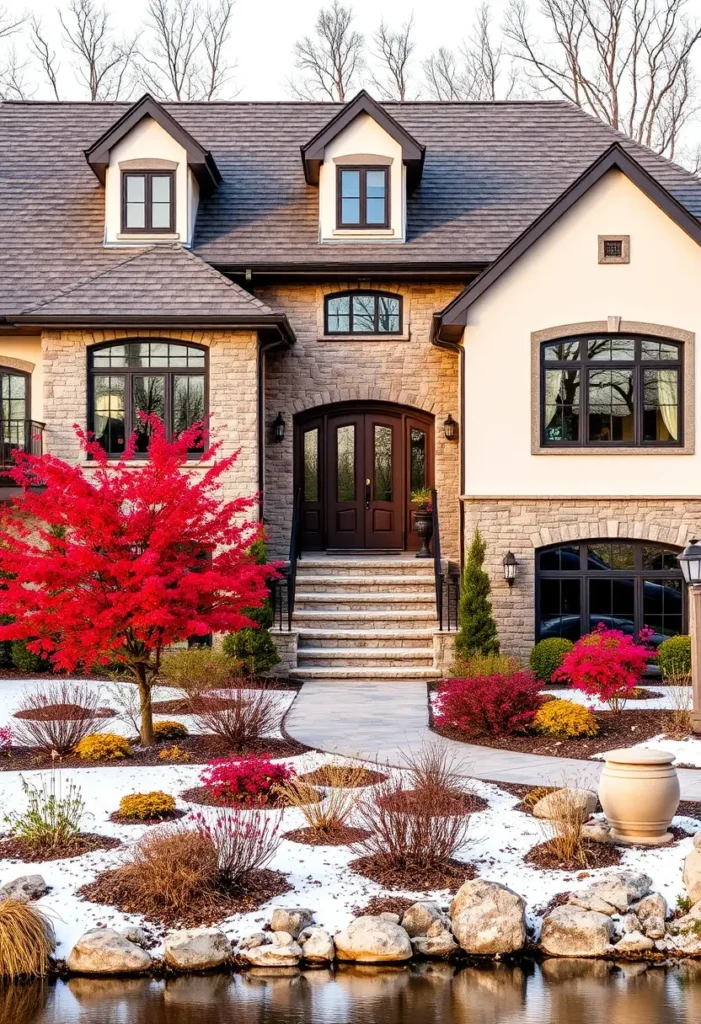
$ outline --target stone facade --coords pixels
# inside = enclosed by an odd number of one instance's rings
[[[443,554],[454,559],[459,557],[459,444],[445,440],[442,425],[449,412],[459,421],[459,360],[457,354],[430,344],[432,316],[460,292],[460,285],[415,285],[386,282],[336,282],[332,285],[306,284],[278,284],[256,288],[256,296],[273,308],[285,310],[298,339],[292,350],[272,352],[266,358],[266,443],[265,516],[272,554],[283,558],[288,552],[293,499],[293,415],[329,403],[358,400],[393,402],[435,414],[435,479],[441,516],[441,539]],[[324,295],[334,292],[369,287],[402,294],[404,305],[404,336],[389,340],[329,340],[324,337]],[[288,427],[283,444],[270,443],[271,425],[278,412],[283,412]]]
[[[694,534],[701,535],[701,499],[689,497],[669,498],[646,498],[558,497],[511,497],[463,497],[465,540],[467,547],[477,526],[486,542],[485,568],[489,574],[492,587],[491,599],[503,652],[522,658],[527,657],[534,643],[535,631],[535,557],[537,549],[548,545],[593,538],[648,540],[683,547]],[[510,588],[504,579],[502,561],[508,549],[513,552],[518,561],[515,584]]]

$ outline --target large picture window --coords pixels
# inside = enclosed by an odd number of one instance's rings
[[[399,295],[379,292],[354,292],[326,296],[325,302],[325,333],[343,335],[386,334],[400,334],[402,330],[402,299]]]
[[[681,345],[675,342],[648,337],[624,335],[598,335],[562,339],[541,345],[541,440],[544,447],[593,447],[680,446],[683,442],[682,373]]]
[[[131,433],[137,431],[137,454],[146,454],[151,431],[140,419],[139,412],[156,414],[164,423],[169,437],[176,436],[194,423],[204,420],[207,414],[206,350],[193,345],[152,340],[113,344],[89,351],[89,428],[108,454],[117,456],[123,453]],[[199,446],[192,454],[200,452],[204,449]]]
[[[677,559],[678,550],[649,542],[596,539],[541,549],[536,553],[536,640],[560,635],[574,641],[600,624],[635,636],[645,626],[653,630],[652,643],[656,646],[666,638],[682,633],[685,628],[685,590]]]

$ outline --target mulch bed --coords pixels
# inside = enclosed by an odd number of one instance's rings
[[[465,881],[475,878],[477,874],[474,865],[456,860],[451,860],[429,868],[421,868],[413,864],[405,868],[389,867],[375,856],[363,856],[350,862],[349,868],[387,888],[406,889],[413,891],[429,891],[446,889],[452,893],[456,892]]]
[[[374,785],[386,780],[387,776],[383,773],[368,769],[359,769],[351,766],[332,766],[333,781],[329,780],[329,766],[322,766],[314,770],[301,775],[297,777],[299,781],[315,785],[330,787],[335,786],[340,788],[347,787],[357,787]]]
[[[224,889],[206,891],[199,898],[192,901],[186,912],[163,909],[158,910],[145,908],[140,900],[136,899],[125,885],[119,868],[102,872],[94,881],[78,890],[78,895],[88,901],[111,906],[126,913],[139,913],[148,920],[169,927],[182,927],[187,928],[209,926],[235,914],[249,913],[258,909],[269,900],[290,891],[292,887],[284,875],[269,869],[262,869],[251,872],[246,878],[245,889],[237,891]]]
[[[657,691],[648,689],[644,687],[637,687],[628,693],[626,700],[651,700],[660,699],[664,696]]]
[[[401,917],[406,910],[417,901],[405,897],[379,896],[371,899],[368,904],[363,907],[353,907],[352,912],[356,917],[367,916],[378,916],[384,912],[397,914]]]
[[[125,815],[118,812],[113,812],[109,817],[110,821],[117,824],[128,825],[156,825],[164,822],[176,820],[183,818],[187,813],[185,810],[175,809],[169,812],[165,812],[161,815],[155,818],[150,818],[144,819]]]
[[[679,804],[677,814],[683,816],[699,819],[701,820],[701,801],[696,801],[682,800]]]
[[[303,827],[284,833],[282,837],[298,844],[314,846],[338,846],[349,845],[363,841],[371,835],[369,831],[359,828],[347,826],[342,826],[325,831],[309,827]]]
[[[455,816],[469,814],[489,808],[488,801],[477,795],[471,793],[454,790],[443,790],[440,795],[440,801],[446,801],[433,805],[432,813],[447,816]],[[381,796],[377,802],[390,811],[412,814],[426,812],[427,808],[426,793],[420,790],[398,790],[385,796]]]
[[[29,863],[60,860],[81,856],[92,851],[117,848],[122,845],[120,839],[94,833],[82,833],[72,841],[61,846],[49,848],[44,846],[38,847],[28,844],[26,840],[10,838],[0,841],[0,860],[11,859]]]
[[[249,809],[272,809],[289,807],[290,803],[284,794],[278,793],[273,794],[264,802],[253,800],[249,801],[229,800],[218,798],[204,786],[198,786],[183,791],[179,796],[187,802],[199,804],[204,806]],[[317,802],[323,799],[323,794],[316,792],[316,798]],[[312,803],[312,798],[307,802]]]
[[[195,697],[191,699],[177,699],[158,701],[153,702],[153,714],[204,714],[211,712],[236,708],[242,705],[240,701],[232,698],[212,697]]]
[[[94,712],[77,704],[63,703],[46,704],[40,708],[34,708],[15,712],[13,716],[18,719],[38,721],[57,721],[82,720],[89,718],[103,719],[114,717],[117,713],[110,708],[104,707],[97,708]]]
[[[550,899],[547,903],[535,905],[533,909],[537,914],[543,918],[552,912],[557,907],[568,904],[571,891],[566,891],[557,894]]]
[[[557,855],[555,841],[549,840],[532,848],[524,858],[525,862],[540,868],[547,869],[574,871],[614,866],[621,863],[621,852],[619,848],[609,843],[599,843],[584,838],[582,845],[587,863],[583,864],[578,861],[565,862]]]

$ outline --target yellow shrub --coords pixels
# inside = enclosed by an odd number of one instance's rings
[[[598,734],[599,728],[593,713],[582,705],[568,700],[559,699],[546,702],[538,711],[533,720],[533,725],[536,731],[542,734],[554,737],[564,738],[592,737]]]
[[[155,742],[180,739],[188,736],[188,729],[183,723],[173,720],[165,720],[154,723],[153,727]]]
[[[190,761],[190,757],[189,753],[183,750],[177,745],[172,745],[174,746],[167,747],[160,751],[159,756],[159,760],[170,761],[175,761],[186,762]]]
[[[124,816],[141,820],[158,818],[170,814],[175,808],[175,800],[172,796],[161,791],[155,791],[147,793],[138,793],[125,796],[120,800],[119,813]]]
[[[117,734],[109,733],[93,733],[81,740],[75,748],[76,753],[83,759],[93,761],[122,759],[131,756],[131,746],[126,738]]]

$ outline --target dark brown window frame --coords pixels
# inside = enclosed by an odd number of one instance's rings
[[[339,337],[396,337],[403,334],[403,297],[396,293],[367,289],[357,289],[332,293],[325,296],[324,301],[324,336]],[[353,330],[353,298],[360,296],[374,296],[374,325],[371,331]],[[351,299],[349,305],[349,327],[348,331],[329,330],[329,314],[328,309],[330,300],[347,297]],[[399,325],[397,331],[385,331],[379,329],[379,298],[390,298],[398,301],[398,313]]]
[[[176,173],[172,170],[155,170],[134,170],[122,171],[121,192],[121,234],[175,234],[176,216]],[[129,177],[145,177],[145,228],[127,227],[127,181]],[[170,218],[168,227],[152,227],[152,181],[153,177],[167,177],[171,180],[170,193]]]
[[[92,347],[88,351],[87,425],[89,431],[94,431],[94,378],[100,376],[125,377],[124,401],[125,443],[135,429],[133,402],[133,378],[141,376],[162,376],[166,377],[164,393],[164,420],[167,438],[172,439],[173,435],[172,421],[174,377],[179,376],[204,376],[204,421],[208,423],[209,411],[209,351],[207,347],[173,338],[161,338],[152,337],[117,339]],[[204,367],[95,367],[93,361],[94,354],[118,344],[128,345],[142,343],[147,341],[174,344],[204,352]],[[195,460],[200,458],[208,443],[208,436],[206,430],[201,448],[188,454],[188,458]],[[134,452],[133,459],[147,460],[148,452]],[[123,452],[107,452],[108,458],[117,459],[122,458]]]
[[[385,165],[338,165],[336,181],[336,223],[337,229],[364,230],[383,230],[390,227],[390,168]],[[385,180],[385,216],[383,222],[367,223],[367,191],[366,180],[368,171],[377,172],[383,172]],[[342,216],[342,195],[341,191],[342,179],[342,173],[349,171],[360,171],[359,222],[344,222]]]
[[[541,447],[549,449],[599,449],[604,450],[615,448],[674,449],[684,447],[685,414],[684,363],[683,344],[670,338],[626,332],[619,333],[596,332],[548,340],[541,343],[539,372],[540,396],[539,414]],[[630,441],[618,440],[589,440],[587,436],[589,411],[588,380],[589,370],[632,369],[634,376],[634,439]],[[642,388],[643,372],[647,369],[675,369],[678,374],[678,398],[679,438],[673,441],[643,440],[644,393]],[[554,440],[546,438],[545,405],[545,370],[575,370],[580,372],[580,399],[579,410],[580,438],[576,440]],[[634,360],[594,360],[581,354],[588,341],[593,339],[634,340],[636,344]],[[641,354],[642,341],[655,342],[677,346],[677,360],[643,360]],[[576,342],[580,344],[580,355],[578,359],[568,360],[545,360],[545,351],[549,346],[563,345]]]

